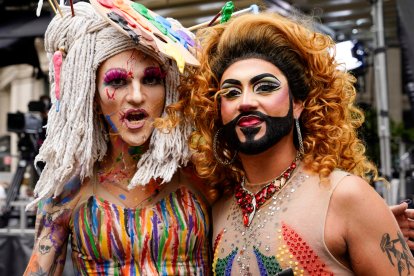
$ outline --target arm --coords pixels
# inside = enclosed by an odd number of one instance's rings
[[[332,213],[331,220],[335,219],[341,223],[342,227],[341,236],[346,247],[345,254],[353,271],[358,275],[408,275],[414,271],[414,260],[394,217],[382,198],[361,178],[354,176],[349,176],[344,178],[333,193],[331,201]]]
[[[389,206],[395,218],[408,245],[411,250],[414,250],[414,242],[408,239],[414,239],[414,209],[408,209],[408,204],[405,202],[403,202],[398,205]]]
[[[33,251],[24,275],[61,275],[66,257],[66,252],[68,237],[68,228],[63,222],[68,221],[68,216],[70,216],[70,211],[66,209],[53,208],[52,203],[47,203],[42,206],[39,206],[36,218],[36,230],[35,241]]]
[[[70,232],[69,223],[73,208],[79,199],[77,195],[80,188],[79,179],[75,178],[65,185],[62,195],[54,199],[50,198],[40,202],[37,212],[36,221],[36,229],[35,240],[32,255],[30,259],[24,275],[61,275],[65,264],[68,240]]]

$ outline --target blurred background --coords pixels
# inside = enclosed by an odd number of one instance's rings
[[[357,79],[357,102],[366,113],[366,122],[359,132],[367,146],[368,155],[379,167],[382,173],[391,183],[389,189],[385,189],[384,183],[375,183],[375,187],[389,205],[407,198],[412,199],[414,195],[414,33],[411,28],[414,24],[414,0],[299,0],[293,1],[271,0],[260,1],[238,0],[234,2],[236,11],[248,8],[254,3],[262,10],[269,10],[287,15],[293,13],[313,16],[318,31],[330,35],[337,43],[336,57],[344,63],[344,69],[352,72]],[[47,121],[47,112],[50,107],[48,80],[48,65],[43,46],[43,36],[48,24],[55,14],[46,0],[39,18],[35,16],[38,1],[22,0],[0,0],[0,257],[0,275],[20,275],[29,255],[33,237],[34,214],[24,212],[24,208],[30,198],[39,173],[33,166],[33,159],[42,143],[45,132],[43,127]],[[227,1],[179,0],[144,0],[139,2],[163,16],[176,18],[187,27],[210,21]],[[18,246],[9,245],[14,236]],[[23,256],[19,265],[14,256]]]

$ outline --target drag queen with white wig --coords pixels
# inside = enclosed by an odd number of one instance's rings
[[[208,275],[210,263],[209,254],[208,203],[199,191],[198,182],[184,168],[190,156],[186,143],[192,126],[185,120],[175,125],[167,123],[168,106],[178,100],[177,88],[180,76],[186,74],[188,69],[199,64],[189,51],[194,45],[190,34],[175,21],[169,21],[147,9],[143,5],[127,1],[98,0],[87,3],[76,3],[73,9],[61,5],[60,12],[51,22],[45,34],[45,46],[50,62],[50,88],[53,105],[49,115],[46,139],[36,160],[46,164],[35,189],[36,200],[27,208],[37,208],[35,245],[25,275],[61,275],[66,260],[67,244],[71,243],[71,253],[76,275],[102,274],[107,275]]]

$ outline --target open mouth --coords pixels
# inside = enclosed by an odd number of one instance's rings
[[[133,129],[139,128],[143,126],[145,122],[145,121],[148,117],[148,113],[143,109],[129,109],[122,115],[121,119],[122,121],[128,128]]]
[[[254,127],[262,123],[263,120],[259,117],[255,115],[248,115],[242,117],[237,121],[237,125],[240,127]]]
[[[125,118],[127,120],[131,122],[139,121],[144,119],[148,116],[146,114],[139,112],[134,112],[127,114]]]

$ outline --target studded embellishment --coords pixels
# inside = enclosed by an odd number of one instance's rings
[[[290,200],[295,200],[296,191],[300,189],[308,177],[299,170],[298,170],[285,185],[281,188],[277,194],[273,194],[268,203],[257,210],[255,218],[251,223],[249,227],[246,227],[242,219],[240,206],[232,199],[226,217],[227,222],[224,227],[214,238],[214,247],[213,269],[214,275],[226,275],[226,265],[221,258],[228,257],[236,250],[237,252],[232,261],[228,258],[227,263],[231,268],[227,267],[227,272],[239,275],[275,275],[282,270],[291,267],[297,275],[301,275],[299,262],[295,260],[282,240],[282,224],[281,217],[288,209]],[[280,251],[278,248],[279,244],[283,245],[286,252],[284,256],[278,255]],[[289,255],[293,258],[289,260]]]
[[[283,270],[282,269],[280,265],[276,259],[275,256],[266,256],[263,254],[254,246],[253,248],[257,261],[259,267],[260,273],[261,276],[275,275],[279,272]]]
[[[311,275],[334,275],[329,269],[326,265],[310,247],[297,232],[288,226],[287,224],[283,223],[282,226],[282,234],[283,242],[287,245],[287,249],[284,252],[289,254],[289,258],[297,260],[292,267],[297,266],[294,270],[296,272],[299,264],[304,270],[299,272],[307,271]],[[281,252],[283,252],[283,248]]]
[[[231,275],[232,265],[234,259],[238,251],[238,249],[236,246],[229,255],[222,259],[218,258],[216,262],[216,264],[213,268],[213,271],[214,275],[220,275],[229,276]]]

